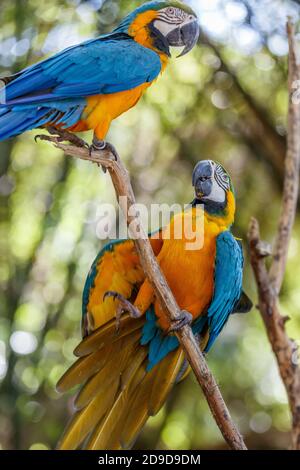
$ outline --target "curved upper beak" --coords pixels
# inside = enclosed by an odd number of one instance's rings
[[[195,194],[198,199],[202,199],[203,197],[207,197],[211,194],[212,188],[212,179],[211,179],[213,172],[212,167],[210,161],[202,160],[196,166],[194,170],[192,180],[195,191]],[[207,177],[204,180],[203,177]]]
[[[211,190],[211,184],[207,183],[200,183],[200,182],[196,184],[195,189],[195,196],[199,199],[201,199],[209,195]]]
[[[179,47],[185,46],[184,49],[178,57],[181,57],[185,55],[190,51],[191,51],[196,44],[198,40],[200,33],[200,26],[196,18],[195,20],[189,22],[172,30],[167,36],[168,41],[170,46]]]

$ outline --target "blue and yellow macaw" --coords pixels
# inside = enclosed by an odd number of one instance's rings
[[[235,239],[230,230],[234,221],[235,209],[235,197],[230,177],[221,165],[209,160],[199,162],[193,173],[193,183],[195,190],[195,199],[188,209],[172,218],[169,225],[150,238],[151,245],[163,272],[184,315],[178,324],[171,325],[155,296],[154,292],[141,267],[138,255],[131,240],[121,240],[110,243],[100,252],[92,266],[86,282],[83,297],[83,340],[74,352],[79,358],[60,380],[57,387],[60,392],[64,392],[79,384],[83,385],[75,401],[76,411],[59,444],[59,449],[126,449],[132,447],[141,429],[149,417],[155,415],[163,405],[172,387],[188,374],[189,368],[176,336],[166,334],[171,330],[175,330],[185,322],[189,320],[203,351],[208,352],[232,313],[250,311],[252,304],[242,289],[243,269],[243,254],[240,242]],[[174,237],[174,227],[184,221],[185,227],[194,227],[199,217],[204,224],[203,245],[187,250],[187,246],[192,240],[191,233],[186,229],[182,238]],[[115,316],[124,311],[128,312],[119,319],[120,324],[117,332]]]
[[[113,120],[137,104],[143,93],[158,77],[165,69],[169,60],[171,46],[185,47],[181,55],[185,54],[191,50],[197,42],[200,30],[196,15],[187,5],[177,1],[160,0],[147,2],[128,15],[113,32],[67,49],[10,77],[0,78],[0,85],[5,88],[0,91],[6,102],[0,101],[0,141],[35,128],[47,128],[51,134],[57,134],[61,140],[68,140],[80,146],[86,146],[85,142],[72,133],[94,129],[93,150],[105,149],[106,144],[104,140]]]

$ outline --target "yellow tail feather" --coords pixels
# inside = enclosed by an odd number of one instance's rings
[[[105,348],[99,350],[95,353],[80,359],[75,362],[71,367],[62,377],[57,384],[56,388],[59,393],[64,393],[79,384],[83,383],[102,368],[105,364],[113,348],[113,345],[110,345]]]
[[[125,449],[131,448],[149,416],[156,414],[163,405],[178,376],[184,360],[184,353],[179,349],[170,354],[149,372],[146,371],[147,361],[147,348],[139,345],[140,332],[135,332],[115,343],[105,366],[88,380],[76,399],[76,407],[81,410],[76,413],[68,427],[59,445],[59,449],[77,449],[90,436],[83,447],[90,450]]]
[[[122,316],[121,320],[120,329],[119,333],[116,332],[116,323],[115,319],[110,321],[102,327],[98,329],[89,336],[88,336],[75,348],[74,353],[76,357],[82,357],[90,354],[96,351],[100,348],[114,341],[118,341],[121,337],[126,336],[130,334],[134,331],[140,330],[146,319],[133,319],[127,314]]]
[[[104,386],[107,387],[107,384],[111,384],[113,380],[118,381],[129,357],[130,357],[136,347],[136,343],[138,339],[136,334],[130,338],[131,340],[128,344],[123,340],[121,340],[115,344],[107,360],[107,362],[101,370],[87,381],[75,400],[75,407],[78,411],[88,404],[99,392]]]
[[[181,370],[184,359],[184,354],[180,348],[169,354],[150,371],[146,371],[148,348],[140,345],[141,329],[146,319],[133,320],[125,315],[122,319],[121,332],[117,337],[115,330],[115,321],[113,320],[94,332],[77,347],[76,351],[80,357],[72,367],[65,374],[57,385],[58,391],[65,391],[79,384],[83,385],[75,401],[76,412],[59,444],[59,449],[73,449],[82,448],[98,450],[117,449],[128,449],[133,445],[139,433],[149,417],[156,414],[163,405]]]
[[[185,357],[183,352],[180,348],[174,352],[166,357],[162,362],[157,369],[153,383],[151,388],[152,388],[148,406],[149,411],[149,415],[153,416],[157,414],[163,405],[167,398],[168,394],[175,383],[176,383],[177,377],[180,371]]]
[[[128,449],[132,447],[139,433],[149,417],[148,408],[148,402],[152,384],[155,377],[156,367],[145,375],[143,380],[130,398],[127,404],[127,413],[126,418],[122,424],[122,426],[119,430],[120,434],[120,441],[123,449]]]
[[[70,376],[66,373],[59,383],[59,390],[67,387],[75,382],[74,371],[79,372],[83,382],[91,376],[80,392],[75,402],[75,407],[79,410],[74,416],[67,428],[59,445],[59,449],[75,449],[80,445],[99,423],[105,415],[112,407],[118,392],[124,384],[121,382],[122,372],[128,368],[128,364],[132,365],[132,360],[135,356],[140,357],[140,363],[147,353],[143,347],[143,356],[136,354],[137,349],[139,345],[140,333],[139,331],[118,340],[106,354],[106,364],[103,364],[101,369],[94,375],[89,371],[83,374],[79,369],[92,355],[95,361],[98,356],[99,351],[83,359],[79,359],[75,365],[79,363],[76,367],[72,366]]]
[[[123,449],[128,449],[133,446],[142,428],[150,416],[156,414],[163,405],[168,395],[176,380],[184,359],[184,355],[182,351],[178,350],[169,355],[160,363],[147,373],[143,381],[139,386],[135,393],[131,398],[128,404],[128,413],[121,431],[121,444]]]
[[[87,449],[92,450],[119,449],[121,448],[120,439],[120,430],[123,426],[124,415],[126,415],[128,402],[135,389],[145,376],[146,372],[146,367],[141,365],[145,358],[146,352],[143,347],[143,354],[139,354],[132,360],[135,364],[134,370],[132,369],[131,364],[128,364],[133,374],[125,374],[127,377],[127,383],[123,377],[122,389],[115,401],[113,406],[95,430],[90,439],[87,445]]]
[[[103,417],[108,409],[113,405],[119,384],[117,380],[115,383],[108,384],[110,388],[102,388],[97,396],[90,402],[88,406],[79,412],[76,413],[71,421],[58,445],[58,450],[73,450],[78,448],[83,442],[88,435],[95,427]]]

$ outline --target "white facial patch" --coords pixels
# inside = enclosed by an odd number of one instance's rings
[[[182,26],[190,22],[195,21],[195,17],[189,14],[178,8],[172,7],[168,7],[159,11],[158,18],[154,21],[154,25],[165,37],[172,31],[179,26]]]
[[[224,203],[226,198],[226,194],[223,188],[221,188],[215,180],[214,178],[212,181],[212,189],[210,195],[206,198],[202,198],[204,199],[208,199],[214,202],[219,203]]]
[[[158,30],[159,30],[162,35],[166,37],[171,31],[177,27],[179,26],[177,25],[176,25],[164,22],[166,21],[160,20],[159,19],[154,21],[154,27]]]

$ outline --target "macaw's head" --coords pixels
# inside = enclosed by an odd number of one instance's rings
[[[184,48],[180,56],[187,54],[196,44],[200,33],[200,28],[197,17],[193,10],[183,3],[176,1],[159,0],[157,1],[151,1],[144,4],[138,8],[124,19],[116,30],[125,32],[144,45],[150,47],[146,42],[146,38],[151,38],[151,46],[160,51],[170,56],[170,47],[182,47]]]
[[[230,176],[223,167],[222,165],[211,160],[203,160],[198,163],[195,168],[193,174],[193,184],[195,191],[195,201],[200,204],[204,204],[204,207],[207,212],[222,216],[227,215],[231,217],[233,222],[235,210],[235,201],[234,190]]]

